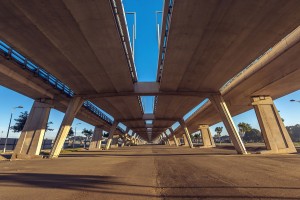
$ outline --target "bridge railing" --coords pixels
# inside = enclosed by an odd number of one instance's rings
[[[1,55],[7,59],[11,60],[18,64],[18,65],[24,69],[29,71],[46,82],[59,91],[64,94],[68,97],[73,97],[75,93],[66,85],[54,76],[48,72],[44,69],[35,64],[13,49],[2,41],[0,39],[0,55]],[[83,105],[87,110],[93,113],[109,124],[112,125],[113,121],[107,116],[95,105],[89,101],[85,101]],[[125,133],[125,132],[122,128],[118,127],[117,129],[123,133]]]

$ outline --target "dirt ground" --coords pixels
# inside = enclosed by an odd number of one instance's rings
[[[140,146],[119,148],[108,151],[82,151],[66,153],[57,159],[6,161],[0,161],[0,200],[65,200],[70,199],[74,200],[115,199],[121,200],[132,199],[261,199],[300,199],[300,154],[284,155],[236,155],[235,151],[228,147],[207,149],[180,147],[157,145]]]

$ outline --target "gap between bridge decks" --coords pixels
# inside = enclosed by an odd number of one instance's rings
[[[134,91],[132,92],[109,92],[90,94],[79,94],[75,95],[86,99],[93,99],[106,97],[127,96],[186,96],[199,97],[203,98],[204,97],[208,97],[211,95],[215,94],[219,94],[219,92],[217,91],[161,91],[160,88],[160,83],[156,82],[138,82],[134,83]]]

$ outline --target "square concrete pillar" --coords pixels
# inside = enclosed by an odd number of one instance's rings
[[[216,147],[215,143],[213,139],[208,125],[199,125],[198,129],[199,129],[201,133],[202,143],[203,141],[203,146],[200,147],[202,148],[207,148]]]
[[[33,105],[30,112],[25,124],[11,158],[12,159],[28,159],[38,157],[40,153],[43,140],[47,125],[50,112],[52,106],[52,102],[44,103],[36,100]]]
[[[293,153],[297,152],[293,143],[289,135],[275,106],[271,97],[269,96],[260,96],[258,97],[251,97],[252,104],[256,113],[261,130],[268,151],[263,151],[260,153]]]
[[[181,140],[182,139],[178,138],[177,139],[178,146],[182,145],[181,144]]]
[[[73,121],[76,115],[80,109],[84,101],[82,98],[78,97],[74,97],[70,102],[67,109],[64,117],[60,127],[58,133],[54,142],[54,144],[50,153],[50,158],[57,158],[59,155],[61,151],[66,138],[71,127]]]
[[[96,150],[101,149],[102,138],[103,132],[103,128],[100,126],[96,126],[94,130],[94,133],[92,139],[90,143],[89,150]]]
[[[169,130],[173,138],[174,143],[177,148],[179,145],[178,140],[174,134],[174,132],[172,128],[169,128]]]
[[[163,133],[165,136],[166,140],[166,144],[172,145],[170,143],[170,141],[167,134],[165,133],[167,132],[163,132]]]
[[[242,154],[247,154],[247,152],[245,147],[237,131],[233,121],[231,115],[223,98],[221,95],[213,95],[209,98],[212,103],[220,115],[221,118],[224,124],[229,135],[237,153]]]
[[[191,140],[189,132],[184,120],[182,119],[180,120],[179,121],[179,122],[184,131],[184,134],[183,134],[185,141],[184,140],[185,144],[188,144],[190,148],[194,148],[193,145],[192,140]]]
[[[115,120],[112,125],[109,132],[109,136],[105,147],[105,150],[108,150],[110,147],[113,137],[113,135],[116,130],[117,126],[119,122],[118,122]]]

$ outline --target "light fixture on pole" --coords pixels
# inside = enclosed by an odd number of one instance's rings
[[[73,143],[73,149],[75,144],[76,131],[77,125],[81,124],[82,123],[78,123],[76,124],[75,125],[75,129]]]
[[[9,123],[6,137],[4,146],[3,153],[7,152],[6,151],[7,142],[9,134],[9,133],[11,126],[11,122],[14,110],[17,108],[23,108],[23,106],[16,106],[18,107],[13,107],[11,112],[10,119]]]
[[[290,102],[296,102],[300,103],[300,101],[298,100],[291,99]]]

